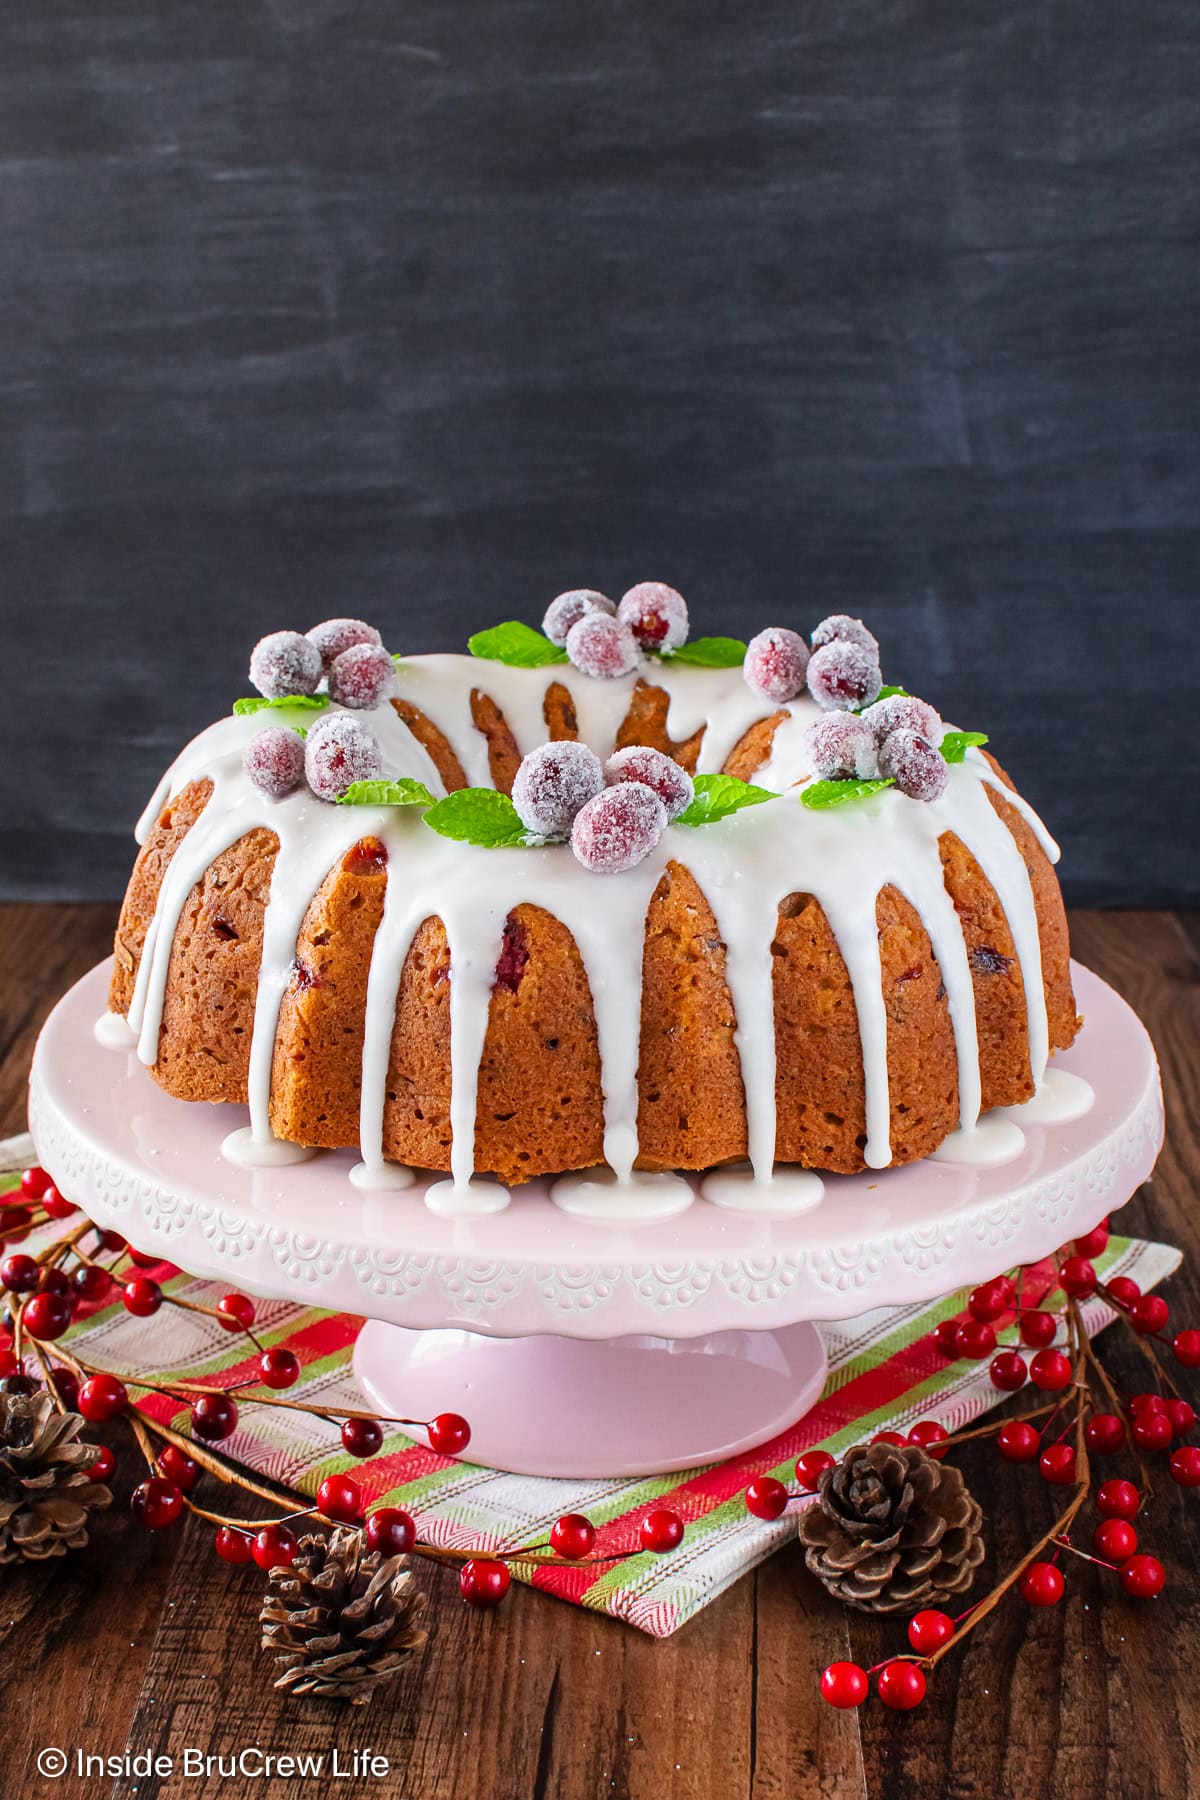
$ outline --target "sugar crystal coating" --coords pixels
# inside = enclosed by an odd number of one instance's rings
[[[363,621],[352,618],[337,618],[324,621],[312,628],[306,635],[319,651],[325,673],[328,674],[336,658],[353,646],[367,644],[380,645],[382,641],[379,631]]]
[[[870,652],[875,659],[879,660],[879,642],[862,620],[848,615],[830,615],[820,622],[811,635],[811,646],[814,651],[834,641],[851,642]]]
[[[879,745],[892,732],[898,729],[913,731],[926,738],[936,747],[941,744],[945,733],[945,727],[937,711],[929,704],[913,696],[893,695],[869,705],[862,715],[863,721],[870,726]]]
[[[810,658],[807,673],[808,687],[814,699],[824,708],[854,710],[864,707],[875,699],[882,684],[880,667],[874,653],[851,641],[835,639],[815,651]]]
[[[823,715],[808,728],[805,741],[811,759],[813,773],[821,780],[862,780],[875,778],[878,772],[877,747],[874,733],[863,720],[851,713],[832,711]]]
[[[565,645],[570,662],[583,673],[592,677],[608,679],[620,677],[633,671],[639,660],[637,643],[629,627],[614,617],[599,612],[587,614],[573,625],[567,634]]]
[[[786,628],[767,628],[756,635],[749,643],[743,665],[743,676],[748,685],[767,699],[783,704],[797,697],[804,688],[810,651],[800,634]]]
[[[294,631],[279,631],[263,637],[256,645],[251,655],[249,670],[250,680],[260,693],[268,699],[277,699],[292,695],[312,695],[322,676],[321,654],[308,638]]]
[[[365,643],[350,647],[335,658],[329,672],[329,691],[332,699],[345,706],[359,710],[377,707],[394,689],[395,667],[390,655],[381,645]]]
[[[243,758],[244,771],[255,787],[272,801],[279,801],[297,789],[304,782],[305,766],[305,745],[298,732],[282,727],[271,727],[257,732],[246,746]]]
[[[674,819],[690,805],[694,797],[694,784],[687,772],[671,758],[653,747],[637,745],[618,750],[604,765],[604,776],[609,785],[636,782],[648,787],[658,795],[666,810],[668,819]]]
[[[612,616],[617,612],[614,602],[598,591],[583,589],[563,591],[550,604],[543,618],[543,633],[556,645],[563,646],[570,628],[587,614],[598,612]]]
[[[667,812],[657,794],[642,783],[626,782],[607,788],[588,802],[577,815],[571,832],[571,847],[579,862],[594,873],[620,873],[635,867],[653,850],[667,824]]]
[[[599,759],[586,745],[567,740],[548,743],[539,747],[524,758],[514,779],[511,798],[525,829],[543,837],[564,839],[569,835],[573,821],[583,805],[603,789],[604,777]]]
[[[945,790],[948,778],[947,766],[940,752],[928,739],[913,731],[901,728],[890,733],[879,750],[879,774],[893,780],[901,793],[918,800],[935,801]]]
[[[310,729],[305,746],[305,774],[312,792],[322,800],[337,801],[354,782],[377,779],[382,774],[383,760],[381,748],[375,736],[347,712],[336,712],[327,715]]]
[[[618,618],[628,626],[644,649],[658,651],[671,651],[679,648],[687,639],[689,628],[688,608],[682,596],[674,588],[659,582],[642,582],[630,588],[623,596],[618,608]]]

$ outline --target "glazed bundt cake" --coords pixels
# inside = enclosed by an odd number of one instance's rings
[[[110,1001],[156,1080],[174,1097],[248,1104],[254,1142],[358,1148],[368,1170],[399,1164],[513,1182],[607,1163],[619,1181],[636,1169],[698,1170],[748,1159],[760,1180],[778,1163],[845,1173],[921,1159],[989,1109],[1026,1101],[1077,1027],[1054,842],[973,733],[947,732],[931,706],[881,683],[875,639],[857,619],[825,620],[811,637],[768,629],[747,647],[727,638],[688,640],[686,607],[672,589],[640,583],[619,606],[586,589],[556,599],[540,633],[512,623],[471,639],[472,654],[391,658],[373,629],[350,619],[262,640],[250,666],[259,693],[191,743],[164,777],[139,826],[140,849],[119,918]]]

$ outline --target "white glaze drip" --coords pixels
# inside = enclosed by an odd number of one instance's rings
[[[364,1162],[358,1162],[351,1168],[348,1179],[359,1191],[372,1192],[400,1191],[412,1186],[416,1178],[413,1170],[405,1165],[388,1162],[379,1167],[369,1166]]]
[[[428,1209],[443,1216],[460,1217],[482,1216],[504,1210],[511,1202],[511,1194],[508,1188],[497,1182],[484,1179],[470,1179],[464,1182],[451,1179],[434,1183],[425,1191],[424,1202]]]
[[[126,1018],[117,1013],[106,1012],[96,1020],[93,1031],[96,1042],[105,1048],[130,1052],[136,1049],[137,1039]]]
[[[695,1189],[681,1175],[665,1172],[634,1171],[627,1179],[617,1176],[609,1168],[599,1168],[562,1176],[550,1186],[550,1197],[556,1206],[573,1217],[601,1222],[626,1221],[633,1223],[672,1217],[687,1210],[695,1200]]]
[[[812,893],[831,922],[852,986],[863,1045],[868,1167],[891,1162],[886,1007],[882,991],[876,901],[891,884],[914,905],[930,935],[955,1035],[961,1124],[968,1136],[979,1112],[980,1086],[973,985],[958,920],[942,879],[937,838],[949,829],[962,840],[997,893],[1020,961],[1027,1007],[1031,1069],[1038,1084],[1046,1073],[1048,1033],[1037,922],[1029,876],[1014,840],[987,797],[992,787],[1027,820],[1052,859],[1058,851],[1036,816],[975,751],[950,771],[946,793],[930,806],[889,791],[845,809],[810,813],[794,792],[809,777],[803,732],[818,710],[807,697],[789,705],[756,781],[785,796],[707,829],[670,829],[650,858],[624,876],[599,877],[582,870],[564,845],[533,851],[486,851],[437,838],[413,809],[329,807],[303,791],[274,806],[258,794],[241,771],[243,747],[264,724],[264,714],[221,720],[188,746],[165,776],[138,826],[143,839],[167,801],[193,779],[211,778],[214,794],[170,861],[146,940],[129,1017],[143,1062],[156,1059],[171,946],[187,898],[214,859],[256,826],[278,835],[251,1045],[249,1099],[254,1135],[267,1146],[272,1065],[279,1013],[306,910],[331,869],[364,835],[382,839],[388,854],[386,897],[368,976],[362,1071],[360,1135],[364,1185],[389,1179],[382,1148],[388,1065],[401,972],[416,929],[428,917],[442,918],[450,948],[452,1183],[463,1196],[472,1185],[478,1072],[505,919],[522,902],[541,907],[563,922],[575,940],[591,988],[602,1071],[605,1159],[621,1184],[635,1179],[641,970],[645,914],[657,884],[672,857],[687,866],[712,908],[724,941],[746,1104],[749,1160],[760,1186],[771,1174],[776,1134],[773,945],[780,903],[795,891]],[[472,783],[490,785],[486,740],[470,719],[473,687],[493,697],[523,753],[545,740],[544,697],[552,681],[569,689],[583,738],[605,757],[627,712],[637,677],[597,682],[565,666],[525,671],[459,656],[413,658],[399,666],[396,689],[446,735]],[[774,710],[751,693],[737,670],[707,671],[669,664],[649,664],[643,677],[669,693],[668,730],[677,741],[704,730],[699,769],[717,769],[751,726]],[[382,744],[387,775],[414,775],[439,796],[444,788],[428,755],[389,705],[363,716]]]
[[[932,1159],[947,1164],[987,1168],[1002,1166],[1017,1159],[1025,1147],[1024,1133],[1013,1121],[998,1111],[983,1117],[969,1130],[961,1128],[951,1133],[934,1152]]]
[[[1020,1125],[1050,1125],[1070,1122],[1086,1115],[1095,1103],[1095,1091],[1085,1079],[1071,1072],[1051,1067],[1047,1069],[1042,1083],[1030,1100],[1022,1104],[998,1110],[1005,1116]]]
[[[822,1178],[814,1172],[792,1167],[777,1167],[768,1181],[757,1180],[749,1164],[711,1170],[700,1182],[700,1194],[706,1200],[724,1209],[767,1216],[793,1216],[810,1210],[819,1204],[826,1188]]]
[[[318,1154],[315,1150],[269,1136],[265,1139],[257,1135],[251,1127],[244,1127],[236,1130],[225,1137],[221,1145],[221,1153],[225,1159],[236,1166],[250,1168],[264,1168],[281,1167],[308,1161]]]

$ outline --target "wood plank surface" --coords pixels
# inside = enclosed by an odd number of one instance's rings
[[[1177,1800],[1200,1793],[1200,1720],[1193,1674],[1200,1661],[1196,1579],[1200,1556],[1197,1502],[1164,1480],[1145,1521],[1144,1542],[1167,1563],[1168,1591],[1152,1605],[1124,1600],[1105,1571],[1073,1563],[1064,1606],[1040,1613],[1011,1598],[938,1671],[927,1705],[911,1716],[891,1715],[874,1702],[857,1714],[835,1714],[816,1697],[819,1669],[840,1656],[869,1664],[903,1646],[903,1628],[838,1608],[808,1576],[795,1546],[787,1548],[664,1643],[521,1588],[496,1615],[476,1616],[460,1606],[452,1574],[423,1566],[437,1627],[417,1669],[364,1712],[279,1697],[257,1647],[256,1580],[215,1560],[208,1528],[196,1523],[158,1540],[131,1530],[120,1506],[100,1523],[89,1550],[45,1568],[0,1571],[0,1796],[251,1797],[272,1800],[380,1793],[421,1800],[808,1800],[1044,1795],[1045,1800]],[[1196,1218],[1200,940],[1190,922],[1170,913],[1073,914],[1074,951],[1138,1007],[1160,1051],[1168,1109],[1168,1139],[1156,1177],[1120,1215],[1120,1228],[1170,1239],[1190,1255],[1166,1290],[1177,1317],[1200,1323]],[[103,952],[110,907],[2,907],[0,1132],[20,1129],[24,1076],[37,1023],[60,990]],[[990,1569],[1013,1561],[1050,1519],[1051,1498],[1034,1474],[1013,1470],[982,1444],[961,1454],[964,1475],[986,1505]],[[114,1755],[148,1750],[226,1759],[198,1777],[40,1780],[34,1758],[45,1744]],[[230,1757],[252,1749],[326,1757],[326,1775],[302,1781],[231,1774]],[[345,1764],[368,1747],[389,1760],[387,1779],[332,1780],[327,1763],[335,1747]],[[1105,1362],[1126,1385],[1144,1385],[1137,1351],[1116,1328],[1105,1337]]]

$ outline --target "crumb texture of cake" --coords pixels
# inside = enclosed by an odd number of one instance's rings
[[[538,669],[443,654],[399,662],[393,695],[351,715],[379,741],[386,780],[422,782],[436,798],[483,786],[508,794],[523,757],[549,741],[577,739],[604,761],[621,747],[651,746],[694,776],[731,773],[781,796],[699,829],[665,819],[649,854],[619,875],[590,872],[564,843],[487,848],[437,835],[414,804],[329,804],[305,786],[271,800],[248,779],[243,758],[264,718],[233,715],[198,736],[165,775],[139,826],[140,848],[117,926],[110,1008],[128,1018],[153,1078],[179,1099],[246,1103],[254,1135],[314,1147],[357,1147],[369,1170],[391,1162],[512,1183],[607,1162],[621,1179],[633,1169],[702,1169],[747,1159],[764,1178],[775,1161],[845,1173],[919,1160],[990,1108],[1024,1102],[1078,1030],[1054,843],[995,761],[977,747],[947,766],[944,793],[928,802],[893,789],[823,811],[799,803],[813,770],[805,735],[822,713],[808,692],[781,705],[749,687],[739,668],[704,668],[667,660],[601,681],[566,663]],[[272,724],[312,725],[277,701]]]

